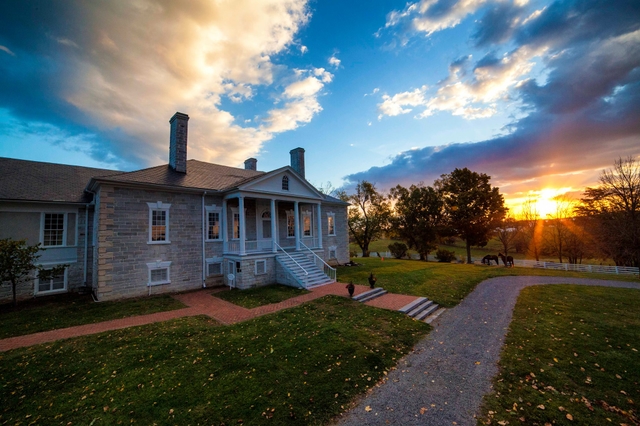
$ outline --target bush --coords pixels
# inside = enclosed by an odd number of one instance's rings
[[[455,252],[444,249],[438,249],[435,255],[439,262],[446,262],[448,263],[454,260],[456,260]]]
[[[388,245],[388,248],[392,256],[397,259],[400,259],[408,255],[407,254],[408,248],[404,243],[397,242]]]

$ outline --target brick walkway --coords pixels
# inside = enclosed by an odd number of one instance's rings
[[[301,304],[330,294],[347,297],[348,293],[343,283],[335,283],[311,289],[310,293],[288,299],[282,302],[249,309],[241,307],[212,296],[218,290],[206,289],[172,296],[185,304],[187,308],[90,324],[14,337],[0,340],[0,352],[74,337],[82,336],[169,320],[182,317],[201,315],[206,315],[224,324],[232,324],[300,305]],[[368,305],[387,309],[396,310],[416,299],[416,297],[396,294],[387,294],[379,298],[366,303]],[[366,286],[356,285],[355,296],[370,289]]]

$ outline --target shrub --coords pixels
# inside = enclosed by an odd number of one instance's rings
[[[397,259],[400,259],[406,256],[407,256],[407,252],[408,248],[404,243],[396,242],[391,244],[390,245],[389,243],[388,248],[392,256]]]
[[[440,262],[450,262],[454,260],[456,260],[455,252],[444,249],[438,249],[435,256],[438,260]]]

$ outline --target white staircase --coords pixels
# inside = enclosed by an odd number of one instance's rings
[[[308,252],[289,252],[285,253],[278,253],[277,260],[292,277],[297,283],[299,287],[310,288],[331,283],[335,280],[326,275],[323,270],[316,266],[315,261],[311,259]],[[280,283],[289,285],[288,281]]]

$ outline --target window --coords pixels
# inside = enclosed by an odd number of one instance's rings
[[[312,236],[311,219],[312,213],[309,211],[304,211],[303,214],[303,236]]]
[[[44,213],[43,222],[43,230],[42,243],[44,247],[61,246],[66,245],[65,236],[65,213]]]
[[[206,207],[207,215],[207,231],[206,240],[221,240],[221,209],[214,205]]]
[[[236,273],[241,273],[242,271],[241,266],[241,262],[237,261],[235,262],[236,266]]]
[[[170,269],[171,261],[154,261],[156,262],[147,263],[148,271],[148,286],[166,284],[170,284]]]
[[[207,264],[207,276],[216,275],[221,275],[222,273],[222,262],[220,261],[211,261],[210,263],[208,259]]]
[[[57,292],[66,291],[67,285],[67,273],[68,269],[65,267],[64,273],[60,275],[44,280],[36,280],[36,293],[42,293]]]
[[[328,235],[333,236],[335,236],[335,213],[327,213],[327,215]]]
[[[337,259],[337,246],[330,246],[328,249],[329,252],[328,259]]]
[[[287,238],[291,238],[295,237],[295,219],[294,212],[290,210],[288,211],[287,212]]]
[[[267,273],[266,260],[262,259],[264,260],[256,260],[255,263],[255,275],[262,275]]]
[[[282,190],[289,191],[289,179],[286,175],[282,177]]]
[[[148,244],[157,244],[170,243],[169,236],[169,209],[172,205],[159,201],[156,203],[147,203],[149,207],[149,237]]]
[[[271,213],[268,211],[264,211],[261,216],[262,220],[262,238],[266,239],[271,238]]]

